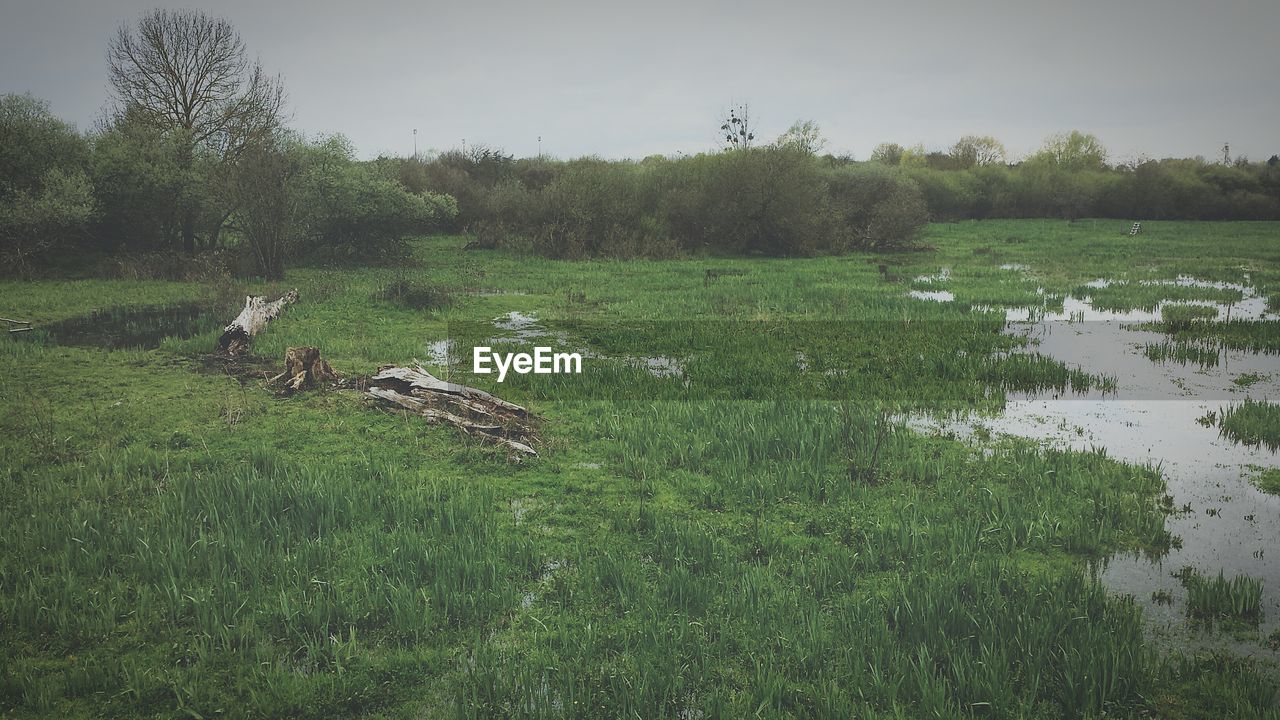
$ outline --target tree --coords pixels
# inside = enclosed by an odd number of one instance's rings
[[[1033,158],[1070,170],[1106,170],[1107,151],[1096,136],[1074,130],[1068,133],[1055,134],[1046,139],[1044,146]]]
[[[895,143],[880,143],[873,149],[870,157],[871,161],[890,166],[896,166],[900,165],[906,149],[902,145]]]
[[[385,176],[375,163],[356,162],[349,142],[339,134],[308,140],[282,130],[246,146],[225,182],[235,208],[231,224],[245,239],[260,272],[269,279],[281,279],[287,264],[303,253],[332,260],[351,261],[379,260],[403,250],[403,237],[435,229],[457,214],[454,198],[432,193],[410,193],[398,181]]]
[[[105,248],[151,252],[171,249],[173,239],[180,237],[186,208],[200,206],[199,198],[190,197],[203,189],[196,168],[181,166],[182,147],[177,139],[138,119],[125,117],[94,137],[91,171],[94,191],[99,211],[94,233]]]
[[[85,236],[86,227],[94,212],[93,196],[85,170],[88,154],[87,142],[74,129],[51,114],[47,104],[31,95],[0,95],[0,266],[24,274],[30,271],[32,261],[53,251],[65,249]]]
[[[116,119],[131,115],[179,141],[182,151],[179,161],[184,168],[190,168],[200,156],[219,164],[233,160],[251,143],[267,140],[280,124],[284,93],[278,80],[267,76],[258,63],[249,61],[243,41],[228,22],[198,11],[158,9],[142,17],[136,27],[122,26],[108,46],[109,79],[116,98]],[[195,250],[195,228],[199,207],[186,207],[183,212],[182,243],[187,253]]]
[[[750,148],[755,138],[754,127],[751,123],[749,106],[744,103],[735,108],[731,108],[727,116],[722,119],[722,123],[719,129],[726,149],[743,149]]]
[[[793,149],[808,155],[815,155],[826,146],[827,140],[823,137],[819,126],[812,120],[798,120],[774,142],[777,147]]]
[[[892,166],[924,167],[927,163],[926,159],[927,155],[923,145],[919,144],[911,147],[905,147],[896,143],[881,143],[873,149],[870,159],[881,164]]]
[[[291,152],[284,138],[266,137],[245,147],[231,182],[237,205],[236,223],[253,255],[259,269],[268,280],[283,279],[285,261],[301,243],[303,231],[300,221],[299,200],[295,179],[299,172],[297,154]]]
[[[958,166],[962,168],[999,164],[1004,162],[1006,155],[1005,147],[993,137],[968,135],[959,139],[952,148],[950,154]]]

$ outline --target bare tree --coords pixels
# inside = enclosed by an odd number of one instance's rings
[[[731,108],[727,116],[722,118],[722,123],[719,129],[726,149],[743,149],[751,147],[755,139],[754,128],[751,124],[749,106],[745,103],[735,108]]]
[[[1005,146],[993,137],[968,135],[959,139],[950,151],[950,155],[961,168],[999,164],[1004,162],[1006,155]]]
[[[247,145],[269,135],[280,125],[284,91],[277,78],[267,76],[258,62],[249,60],[243,42],[230,23],[199,11],[157,9],[142,17],[135,27],[121,26],[108,48],[109,79],[116,98],[116,117],[135,116],[163,131],[181,134],[184,167],[190,168],[199,155],[220,164],[235,159]],[[194,250],[196,208],[188,208],[183,221],[183,246],[189,252]],[[228,213],[220,213],[219,227]]]

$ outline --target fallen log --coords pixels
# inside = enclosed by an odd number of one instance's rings
[[[385,366],[366,381],[359,378],[343,379],[321,356],[319,348],[305,346],[287,348],[284,371],[266,381],[269,387],[283,382],[278,394],[285,396],[326,383],[335,388],[365,390],[365,396],[385,405],[409,411],[432,423],[453,426],[476,438],[503,446],[521,455],[538,456],[533,444],[538,441],[531,426],[535,416],[525,408],[478,389],[437,379],[418,364],[412,368]]]
[[[298,301],[298,290],[293,289],[275,301],[267,302],[263,296],[246,296],[245,306],[237,317],[224,330],[217,343],[216,353],[232,356],[241,354],[248,350],[252,337],[258,333],[271,321],[278,317],[286,305]]]
[[[420,366],[412,368],[386,366],[370,379],[365,396],[407,410],[424,418],[429,422],[454,426],[475,437],[502,445],[523,455],[537,456],[532,444],[536,439],[530,425],[531,415],[527,409],[481,390],[437,379]]]
[[[375,383],[388,384],[393,380],[408,386],[409,390],[419,390],[434,393],[441,393],[469,400],[474,400],[482,404],[487,403],[522,417],[528,414],[526,409],[497,397],[485,391],[441,380],[433,376],[418,364],[413,369],[393,366],[383,366],[370,380]]]

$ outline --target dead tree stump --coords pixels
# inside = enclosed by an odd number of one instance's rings
[[[321,383],[337,381],[340,377],[322,357],[318,348],[304,346],[288,348],[284,357],[285,370],[270,380],[269,385],[280,381],[284,383],[279,393],[286,396],[298,391],[319,387]]]
[[[298,301],[298,290],[293,289],[275,301],[267,302],[263,296],[246,296],[245,305],[240,314],[226,327],[217,344],[216,353],[229,356],[240,355],[247,351],[252,337],[262,330],[269,322],[279,316],[286,305]]]

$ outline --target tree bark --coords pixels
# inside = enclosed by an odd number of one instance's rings
[[[521,455],[537,456],[532,444],[537,440],[530,423],[532,416],[527,409],[481,390],[444,381],[434,377],[420,366],[412,368],[386,366],[371,378],[365,395],[386,404],[408,410],[433,423],[451,425],[479,439],[501,445]]]
[[[284,360],[285,370],[268,381],[268,386],[283,380],[284,382],[279,394],[287,396],[299,391],[318,387],[321,383],[339,380],[339,375],[321,356],[319,349],[308,346],[287,348]]]
[[[261,296],[247,296],[244,307],[235,320],[225,328],[217,344],[216,352],[229,356],[240,355],[247,351],[252,337],[262,330],[269,322],[279,316],[286,305],[297,301],[298,294],[295,288],[273,302],[268,302]]]

